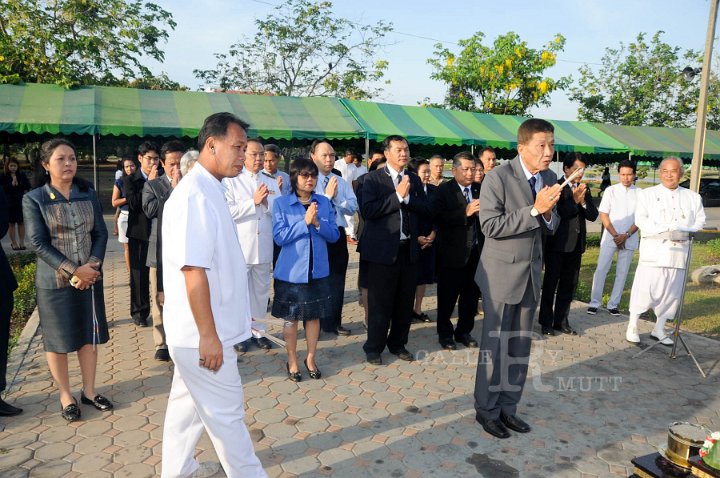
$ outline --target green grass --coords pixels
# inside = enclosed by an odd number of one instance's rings
[[[18,288],[14,293],[14,307],[11,316],[11,322],[9,348],[10,351],[16,345],[20,335],[36,305],[36,290],[34,281],[36,266],[36,257],[34,253],[19,253],[12,255],[8,258],[12,269],[18,283]]]
[[[683,323],[687,330],[715,338],[720,338],[720,287],[711,285],[695,285],[688,281],[682,313]],[[588,248],[583,257],[576,297],[580,301],[589,302],[591,291],[593,274],[596,268],[599,252],[599,239],[597,234],[589,234],[587,242],[593,246]],[[720,264],[720,238],[704,243],[694,243],[691,265],[691,271],[705,265]],[[635,253],[626,282],[620,305],[620,310],[627,314],[630,294],[639,254]],[[602,306],[606,305],[615,277],[615,266],[614,261],[606,279]],[[650,314],[653,319],[654,315]]]

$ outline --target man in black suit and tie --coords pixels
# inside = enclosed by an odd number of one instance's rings
[[[359,246],[360,258],[368,262],[368,306],[369,314],[367,340],[363,347],[368,362],[375,365],[382,365],[381,354],[386,346],[391,353],[406,361],[411,361],[415,358],[406,348],[411,321],[417,276],[417,262],[419,251],[418,238],[418,215],[427,215],[429,211],[421,181],[416,175],[404,170],[410,158],[408,143],[402,136],[393,135],[387,137],[383,143],[387,163],[386,167],[367,174],[363,184],[361,211],[364,221],[364,228]]]
[[[515,415],[527,374],[530,351],[533,321],[540,295],[540,280],[543,255],[543,235],[553,233],[560,220],[554,209],[561,192],[555,173],[548,170],[554,156],[554,128],[549,122],[539,119],[529,119],[520,126],[518,132],[518,156],[505,166],[495,168],[486,175],[480,193],[480,227],[486,238],[475,278],[482,292],[484,317],[474,396],[477,420],[489,434],[499,438],[509,438],[508,428],[524,434],[530,431],[530,426]]]
[[[578,335],[568,322],[570,306],[577,286],[582,255],[586,247],[586,220],[595,221],[599,214],[589,189],[584,183],[580,183],[581,175],[563,189],[557,207],[557,212],[561,219],[555,234],[547,238],[545,249],[545,268],[539,314],[539,320],[543,335],[555,335],[555,331],[571,335]],[[581,154],[572,152],[566,155],[563,162],[564,177],[559,180],[560,184],[578,169],[586,166]]]
[[[471,336],[478,307],[480,291],[474,279],[484,238],[481,233],[478,220],[480,184],[473,182],[476,168],[475,158],[468,152],[462,152],[455,155],[452,168],[453,179],[439,185],[430,204],[433,221],[437,228],[436,249],[437,269],[437,329],[440,346],[448,350],[456,350],[456,341],[468,347],[477,347],[479,343]],[[455,331],[449,318],[458,302],[458,320]]]
[[[150,312],[149,269],[146,263],[151,229],[151,223],[143,211],[142,202],[142,194],[145,182],[154,180],[158,176],[159,148],[153,142],[143,142],[138,149],[138,159],[140,166],[124,183],[129,213],[127,230],[130,265],[131,313],[134,324],[141,327],[148,327],[147,319]]]

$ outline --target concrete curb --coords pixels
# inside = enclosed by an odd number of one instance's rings
[[[12,391],[18,377],[19,372],[24,362],[36,333],[39,326],[39,319],[38,308],[36,307],[31,315],[22,331],[17,344],[13,349],[8,359],[7,372],[7,386],[3,396],[7,396],[8,393]]]

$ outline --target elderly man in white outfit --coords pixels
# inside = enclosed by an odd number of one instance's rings
[[[261,349],[268,350],[272,348],[271,342],[261,334],[267,329],[263,321],[266,315],[270,291],[271,269],[273,255],[272,204],[280,194],[277,181],[263,174],[262,169],[264,162],[264,148],[259,140],[249,139],[245,155],[245,162],[243,170],[237,177],[224,179],[223,184],[226,189],[225,197],[236,226],[238,239],[242,249],[247,267],[250,299],[250,308],[252,319],[252,342]],[[236,349],[243,352],[247,350],[248,342],[237,344]]]
[[[664,345],[672,346],[673,342],[666,334],[664,327],[666,322],[674,317],[680,303],[683,283],[685,279],[686,260],[689,250],[689,233],[698,231],[704,226],[706,218],[700,196],[694,192],[678,186],[684,172],[681,160],[670,156],[660,163],[660,178],[662,184],[642,190],[638,194],[635,221],[641,232],[639,263],[635,275],[630,300],[630,318],[625,338],[634,344],[640,342],[637,326],[639,315],[650,309],[654,310],[657,320],[654,330],[650,333],[650,338],[659,341]]]
[[[243,254],[236,236],[235,224],[225,201],[222,178],[236,176],[242,167],[246,142],[246,124],[230,113],[217,113],[207,118],[199,134],[200,157],[192,170],[178,185],[165,206],[162,225],[165,298],[165,328],[168,347],[175,367],[164,423],[162,450],[162,478],[189,477],[198,470],[199,465],[194,456],[197,442],[204,429],[208,434],[225,473],[229,478],[268,477],[254,451],[252,442],[244,421],[243,389],[233,345],[250,336],[250,318],[247,276]]]
[[[607,307],[610,314],[616,316],[620,315],[619,307],[627,276],[633,256],[639,245],[639,237],[636,233],[638,229],[635,223],[636,198],[638,189],[633,182],[636,170],[636,164],[629,160],[624,160],[619,163],[618,169],[619,183],[609,187],[604,192],[598,210],[604,229],[601,240],[599,257],[596,270],[593,277],[591,299],[587,310],[588,314],[595,315],[601,305],[606,277],[612,265],[613,257],[617,251],[616,273],[615,279]]]
[[[359,177],[357,168],[355,164],[355,159],[359,156],[353,150],[349,149],[344,152],[344,157],[336,160],[334,166],[340,172],[342,177],[348,185],[352,186],[353,181]],[[350,215],[344,215],[346,224],[345,230],[348,244],[357,244],[356,227],[356,215],[354,213]]]

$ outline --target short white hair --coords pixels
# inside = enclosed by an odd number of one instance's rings
[[[181,173],[184,177],[187,174],[199,157],[199,151],[192,149],[186,152],[181,158],[180,163],[180,167]]]
[[[683,172],[684,174],[684,166],[682,160],[678,157],[674,156],[670,156],[664,159],[663,159],[659,165],[658,169],[662,169],[663,166],[665,162],[670,161],[676,161],[678,164],[682,175]]]

